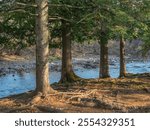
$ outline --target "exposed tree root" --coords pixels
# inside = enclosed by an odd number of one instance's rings
[[[150,100],[149,93],[150,88],[149,79],[138,78],[134,79],[133,78],[129,79],[130,78],[120,79],[114,79],[108,78],[110,79],[104,79],[90,80],[87,82],[77,82],[65,84],[57,84],[51,86],[57,90],[55,93],[51,93],[43,94],[42,93],[34,94],[36,93],[31,91],[27,93],[12,96],[0,100],[0,111],[3,112],[150,112],[149,105]],[[57,89],[59,87],[65,89]],[[57,87],[55,88],[55,86],[56,85]],[[65,86],[67,85],[68,87]]]

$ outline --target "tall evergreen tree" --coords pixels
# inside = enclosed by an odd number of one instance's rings
[[[50,87],[49,78],[49,35],[50,37],[48,26],[48,0],[36,0],[36,6],[37,4],[36,12],[37,16],[36,17],[36,92],[39,93],[46,94],[54,92],[52,91],[54,90]]]

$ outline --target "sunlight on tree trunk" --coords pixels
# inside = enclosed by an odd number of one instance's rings
[[[48,22],[48,0],[36,0],[37,8],[35,13],[39,15],[36,17],[36,93],[39,93],[46,94],[52,91],[52,89],[49,84],[49,39]]]

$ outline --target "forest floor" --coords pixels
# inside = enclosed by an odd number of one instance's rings
[[[150,74],[142,74],[140,75],[131,75],[126,78],[120,79],[114,79],[110,78],[106,79],[96,79],[84,80],[73,83],[63,84],[53,84],[52,86],[57,92],[57,93],[39,97],[33,97],[32,92],[29,92],[0,99],[0,112],[9,113],[14,113],[31,112],[36,113],[34,112],[41,113],[75,113],[73,112],[80,113],[105,113],[126,112],[136,112],[134,113],[143,112],[150,112]]]

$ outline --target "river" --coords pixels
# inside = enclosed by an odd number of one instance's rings
[[[30,90],[34,90],[35,88],[35,71],[31,71],[29,72],[24,72],[7,74],[3,76],[0,77],[0,98],[7,97],[7,96],[22,93]],[[150,62],[142,62],[134,61],[126,64],[127,70],[127,72],[136,74],[139,73],[149,73],[150,71]],[[98,67],[94,68],[88,68],[75,66],[74,69],[75,73],[79,76],[83,78],[98,78],[99,74],[99,69]],[[119,64],[117,63],[110,65],[110,73],[111,77],[116,78],[119,76]],[[60,71],[54,71],[50,72],[50,83],[58,82],[60,79]]]

